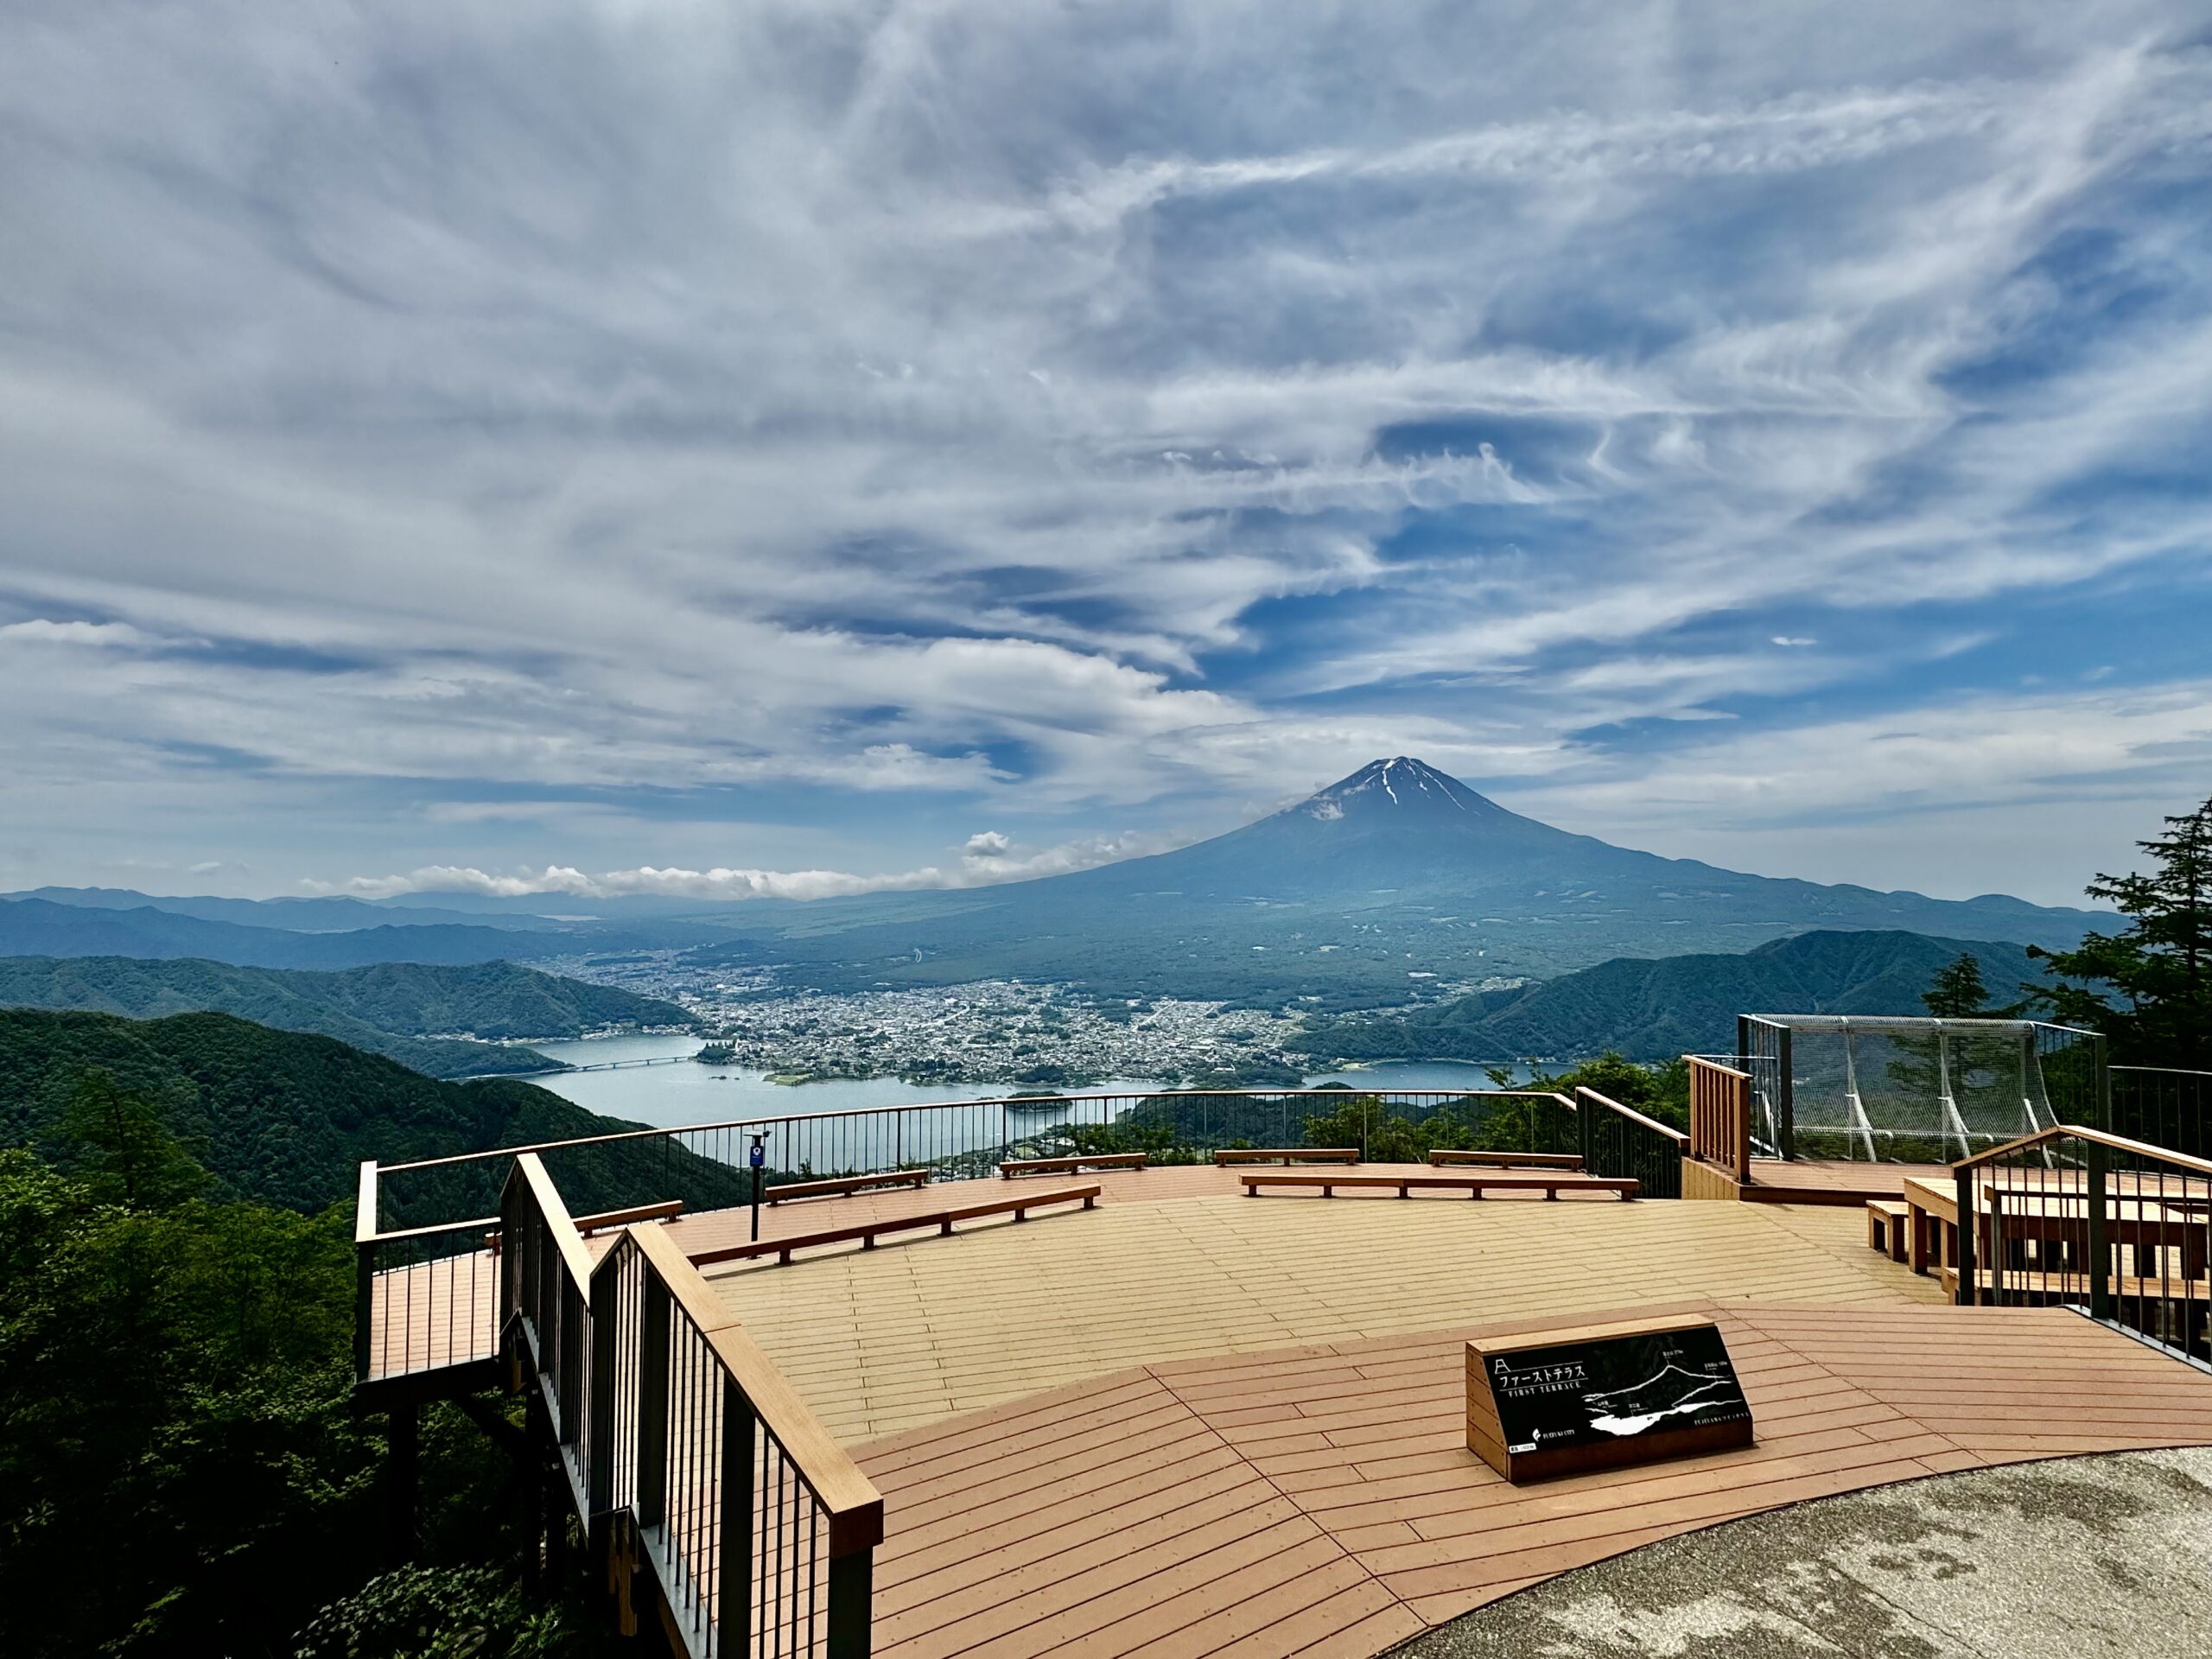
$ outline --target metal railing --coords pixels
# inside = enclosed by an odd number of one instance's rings
[[[2194,1157],[2212,1156],[2212,1071],[2114,1065],[2110,1068],[2110,1117],[2107,1127],[2114,1134]]]
[[[1953,1167],[1957,1186],[1956,1300],[1966,1305],[2068,1305],[2192,1360],[2210,1361],[2206,1317],[2212,1309],[2212,1162],[2096,1129],[2061,1124],[1961,1161]]]
[[[496,1358],[499,1314],[496,1279],[486,1235],[499,1224],[497,1216],[480,1216],[424,1226],[382,1231],[377,1229],[378,1169],[372,1160],[361,1166],[355,1231],[356,1276],[354,1369],[357,1384],[381,1383],[463,1365],[489,1363]]]
[[[1689,1136],[1619,1103],[1585,1086],[1578,1086],[1574,1103],[1580,1153],[1586,1173],[1605,1178],[1633,1178],[1638,1181],[1640,1198],[1679,1199],[1682,1195],[1681,1161],[1689,1153]]]
[[[511,1163],[524,1152],[538,1155],[577,1211],[613,1210],[652,1199],[681,1199],[693,1211],[746,1203],[751,1193],[747,1157],[754,1136],[765,1136],[767,1185],[834,1175],[859,1175],[925,1166],[935,1180],[993,1175],[997,1161],[1023,1154],[1069,1151],[1075,1137],[1116,1135],[1145,1139],[1198,1158],[1234,1142],[1302,1145],[1306,1119],[1353,1104],[1370,1130],[1392,1118],[1418,1118],[1459,1100],[1522,1098],[1527,1091],[1427,1090],[1381,1091],[1251,1090],[1100,1094],[1065,1097],[1032,1096],[747,1118],[666,1128],[646,1128],[365,1168],[360,1214],[398,1228],[452,1225],[497,1208]]]
[[[882,1536],[881,1497],[657,1224],[624,1228],[595,1263],[537,1154],[518,1155],[502,1204],[500,1302],[511,1319],[514,1355],[557,1449],[572,1503],[593,1552],[626,1585],[640,1567],[648,1573],[693,1659],[761,1655],[865,1659],[869,1651],[873,1550]]]
[[[1503,1150],[1584,1153],[1580,1123],[1571,1098],[1548,1090],[1355,1090],[1175,1091],[1038,1096],[743,1119],[670,1128],[645,1128],[362,1169],[357,1217],[356,1382],[368,1383],[452,1365],[493,1363],[501,1327],[492,1235],[506,1230],[499,1211],[520,1159],[536,1158],[575,1216],[679,1200],[687,1213],[743,1206],[753,1195],[747,1156],[754,1136],[765,1137],[764,1188],[817,1177],[874,1174],[921,1166],[935,1181],[992,1176],[1002,1158],[1148,1147],[1157,1161],[1202,1158],[1230,1144],[1302,1146],[1309,1117],[1344,1113],[1354,1121],[1338,1127],[1365,1159],[1395,1122],[1430,1121],[1440,1109],[1466,1103],[1465,1125]]]

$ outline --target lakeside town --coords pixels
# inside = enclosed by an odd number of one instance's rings
[[[701,1059],[764,1072],[779,1083],[893,1077],[914,1084],[1001,1084],[1063,1087],[1132,1077],[1213,1087],[1294,1085],[1319,1059],[1305,1046],[1306,1025],[1300,1017],[1198,1000],[1100,997],[1055,985],[999,979],[944,988],[838,994],[806,990],[779,995],[772,970],[702,969],[671,952],[639,953],[618,958],[563,959],[541,964],[553,971],[673,1002],[695,1015],[704,1039]]]
[[[561,964],[557,970],[677,1003],[696,1016],[705,1040],[702,1059],[762,1071],[777,1083],[892,1077],[916,1084],[998,1084],[1066,1087],[1116,1077],[1136,1077],[1221,1086],[1296,1084],[1305,1074],[1299,1019],[1207,1001],[1096,998],[1055,986],[995,980],[939,988],[838,994],[809,991],[779,995],[768,972],[702,971],[657,954],[651,957]]]

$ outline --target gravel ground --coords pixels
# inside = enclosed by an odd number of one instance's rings
[[[2081,1458],[1954,1474],[1787,1509],[1648,1547],[1565,1575],[1429,1632],[1396,1651],[1406,1659],[1636,1659],[1681,1656],[1701,1659],[1951,1659],[1952,1656],[2082,1659],[2212,1655],[2212,1450],[2196,1449]]]

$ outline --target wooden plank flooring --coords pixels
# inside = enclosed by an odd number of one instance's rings
[[[1949,1179],[1949,1166],[1754,1159],[1751,1163],[1751,1183],[1743,1195],[1749,1200],[1765,1202],[1853,1203],[1873,1198],[1896,1198],[1902,1194],[1904,1181],[1910,1177]]]
[[[1940,1301],[1940,1286],[1866,1248],[1864,1217],[1847,1210],[1674,1202],[1526,1198],[1236,1197],[1230,1172],[1175,1169],[1101,1176],[1108,1197],[1096,1211],[982,1224],[951,1237],[804,1258],[791,1267],[709,1272],[710,1281],[834,1433],[853,1443],[1134,1365],[1619,1306],[1643,1300],[1701,1299],[1884,1305]],[[1130,1184],[1174,1176],[1186,1197],[1133,1196]]]
[[[2212,1442],[2212,1378],[2063,1310],[1880,1306],[1751,1307],[1713,1302],[1753,1406],[1760,1440],[1743,1452],[1512,1488],[1463,1446],[1464,1341],[1471,1330],[1132,1368],[872,1443],[858,1455],[887,1497],[887,1536],[877,1556],[875,1647],[884,1659],[1021,1659],[1048,1653],[1151,1656],[1368,1655],[1529,1583],[1663,1537],[1780,1505],[1932,1473],[2069,1452]]]
[[[367,1380],[375,1381],[491,1357],[497,1350],[498,1280],[495,1261],[488,1251],[479,1251],[391,1269],[377,1274],[372,1287]]]

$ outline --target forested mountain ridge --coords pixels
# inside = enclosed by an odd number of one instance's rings
[[[198,957],[254,966],[331,969],[386,962],[447,963],[486,962],[543,955],[560,948],[545,935],[462,925],[385,925],[335,932],[302,932],[182,915],[151,907],[111,910],[25,899],[0,901],[0,956],[125,956],[154,958]]]
[[[386,963],[333,972],[259,969],[191,958],[53,957],[0,957],[0,1007],[98,1011],[143,1020],[199,1010],[221,1012],[283,1030],[316,1033],[390,1058],[433,1077],[548,1070],[553,1064],[528,1048],[437,1039],[435,1033],[460,1033],[500,1041],[569,1039],[613,1025],[688,1026],[690,1017],[677,1005],[503,963],[458,965]]]
[[[198,1013],[142,1021],[100,1014],[0,1008],[0,1145],[45,1145],[89,1072],[102,1075],[122,1090],[161,1102],[169,1126],[229,1193],[296,1211],[314,1211],[353,1197],[361,1161],[396,1162],[638,1128],[592,1114],[546,1090],[510,1079],[442,1083],[323,1036],[279,1031],[222,1014]],[[665,1185],[664,1154],[657,1142],[643,1179]],[[617,1204],[663,1195],[624,1181]],[[405,1222],[405,1194],[384,1224]],[[585,1209],[596,1194],[588,1184],[575,1196]]]
[[[1654,959],[1619,958],[1554,980],[1501,993],[1479,993],[1408,1013],[1319,1020],[1308,1027],[1307,1051],[1324,1059],[1573,1058],[1614,1051],[1637,1059],[1662,1060],[1687,1052],[1732,1052],[1737,1014],[1763,1012],[1921,1014],[1921,996],[1937,971],[1963,954],[1975,957],[1993,992],[2005,1001],[2018,1000],[2014,986],[2047,982],[2042,966],[2012,943],[1950,939],[1896,931],[1814,931],[1738,954],[1700,953]]]

